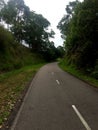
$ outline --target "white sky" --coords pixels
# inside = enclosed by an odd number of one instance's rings
[[[60,35],[61,35],[58,29],[56,28],[59,22],[65,13],[65,9],[67,4],[71,1],[74,1],[72,0],[24,0],[26,5],[30,7],[30,9],[34,11],[39,14],[41,14],[51,23],[51,27],[54,31],[56,33],[55,38],[54,40],[53,38],[53,40],[55,44],[55,46],[63,45],[63,40],[62,40]]]

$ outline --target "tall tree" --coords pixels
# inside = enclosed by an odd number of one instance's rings
[[[46,52],[48,56],[48,58],[50,54],[51,55],[51,59],[50,57],[51,60],[53,55],[54,58],[55,49],[56,49],[53,43],[51,41],[50,43],[50,38],[53,38],[55,34],[56,33],[52,30],[48,30],[49,25],[50,27],[50,22],[40,14],[35,13],[34,11],[30,11],[29,7],[25,5],[24,1],[22,0],[9,0],[7,4],[5,4],[3,8],[2,8],[0,12],[1,12],[1,17],[4,22],[9,26],[9,30],[12,32],[15,37],[15,38],[18,42],[22,42],[24,40],[26,44],[28,44],[31,49],[32,47],[32,51],[35,52],[43,54],[41,55],[45,55]]]
[[[15,36],[18,41],[21,41],[22,37],[21,34],[22,36],[22,28],[21,28],[23,24],[23,16],[25,5],[23,0],[9,0],[8,3],[4,6],[5,7],[1,9],[1,15],[3,20],[9,25],[11,30]]]
[[[65,42],[65,48],[70,61],[72,62],[70,63],[74,63],[79,67],[84,68],[88,68],[93,67],[93,69],[96,63],[97,58],[98,60],[98,37],[98,18],[97,14],[98,10],[98,1],[96,0],[84,0],[84,2],[76,4],[75,7],[76,8],[69,8],[71,4],[69,3],[70,4],[66,7],[67,11],[67,15],[63,17],[59,24],[58,23],[58,28],[61,30],[62,34],[66,37]]]
[[[79,3],[79,1],[77,0],[76,1],[70,2],[69,3],[66,7],[65,9],[67,14],[63,16],[59,23],[58,24],[57,28],[60,29],[61,32],[63,36],[62,35],[62,39],[64,37],[65,39],[65,35],[67,35],[68,34],[69,26],[71,20],[74,14],[75,9],[76,7]]]
[[[46,30],[50,24],[48,20],[43,17],[42,15],[38,14],[34,13],[36,12],[31,12],[29,13],[29,17],[30,18],[26,19],[24,29],[24,38],[27,44],[29,44],[30,47],[32,47],[33,51],[39,51],[41,49],[42,45],[46,40],[47,38],[48,40],[48,32],[47,34]]]

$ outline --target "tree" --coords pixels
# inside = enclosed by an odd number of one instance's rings
[[[65,49],[67,53],[67,56],[71,64],[72,63],[73,63],[77,65],[77,67],[84,68],[85,70],[88,68],[94,68],[95,64],[96,66],[96,61],[98,58],[98,37],[98,18],[96,14],[97,14],[98,10],[98,2],[97,0],[91,1],[93,0],[84,0],[84,2],[80,3],[78,3],[76,2],[75,8],[69,8],[70,2],[69,5],[66,7],[67,11],[67,15],[64,17],[62,19],[58,25],[58,27],[61,31],[64,36],[65,38],[66,36],[65,43]]]
[[[65,52],[64,47],[60,46],[59,46],[57,48],[57,54],[58,56],[56,57],[63,58],[64,54],[65,56]]]
[[[24,39],[29,46],[32,47],[32,50],[38,52],[42,49],[43,44],[48,41],[48,36],[49,38],[48,32],[46,32],[47,29],[50,24],[48,20],[43,17],[42,15],[38,14],[37,14],[34,12],[30,12],[30,14],[29,18],[25,21],[24,32]]]
[[[66,9],[67,14],[63,16],[59,23],[58,24],[57,28],[60,30],[63,36],[61,37],[64,37],[64,39],[66,34],[67,36],[69,28],[70,25],[69,25],[72,18],[74,14],[74,11],[76,7],[79,3],[79,1],[77,0],[75,1],[71,2],[70,1],[68,6],[67,4],[65,11]]]
[[[2,21],[3,19],[6,23],[7,25],[8,23],[8,28],[10,25],[10,30],[12,31],[16,38],[16,40],[20,42],[22,39],[22,33],[23,19],[24,7],[25,9],[24,1],[22,0],[9,0],[8,3],[4,6],[5,7],[1,9],[1,15]]]
[[[51,29],[52,30],[48,30],[49,25],[50,27],[50,22],[40,14],[35,13],[34,11],[30,11],[29,7],[25,5],[24,1],[22,0],[9,0],[7,4],[5,4],[3,8],[2,8],[0,12],[1,12],[1,17],[4,22],[8,25],[9,31],[11,31],[12,32],[14,36],[16,41],[18,41],[18,43],[22,43],[22,41],[26,41],[25,42],[32,50],[32,52],[41,53],[39,54],[45,55],[45,53],[46,53],[53,56],[53,55],[55,48],[52,42],[50,42],[50,38],[54,38],[55,32]]]

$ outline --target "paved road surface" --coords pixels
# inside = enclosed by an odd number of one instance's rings
[[[98,91],[92,87],[76,78],[61,70],[57,65],[57,63],[52,63],[46,65],[40,69],[40,70],[35,77],[26,96],[12,127],[11,130],[98,130]]]

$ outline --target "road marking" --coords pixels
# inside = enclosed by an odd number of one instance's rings
[[[75,105],[72,105],[72,107],[79,118],[84,126],[85,126],[86,130],[91,130],[91,129],[81,114],[78,110]]]
[[[56,81],[59,86],[60,84],[60,83],[57,79]]]
[[[53,75],[54,75],[54,72],[50,73]]]

